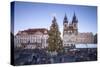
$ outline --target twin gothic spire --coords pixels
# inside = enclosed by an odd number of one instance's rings
[[[72,19],[72,23],[77,23],[78,21],[77,16],[76,18],[75,11]],[[68,19],[66,15],[66,13],[63,21],[63,23],[68,23]],[[52,22],[56,22],[56,17],[54,15]]]
[[[64,33],[62,34],[69,33],[73,33],[77,34],[78,32],[78,24],[77,26],[78,21],[76,16],[74,12],[74,15],[73,15],[71,23],[68,24],[68,19],[66,15],[67,14],[65,14],[63,22],[64,28]],[[52,25],[51,28],[55,28],[53,27],[58,26],[57,23],[55,16],[54,16],[52,21]]]
[[[77,16],[76,18],[75,11],[72,19],[72,23],[77,23],[78,21]],[[65,15],[63,23],[64,21],[64,23],[68,23],[68,20],[66,14]]]

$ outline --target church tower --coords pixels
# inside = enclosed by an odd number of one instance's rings
[[[63,27],[64,25],[63,30],[63,45],[69,47],[70,47],[74,44],[75,44],[77,39],[76,39],[78,32],[78,21],[76,16],[74,12],[73,18],[72,16],[72,20],[69,24],[67,17],[66,18],[66,13],[63,21]]]
[[[68,28],[68,20],[66,14],[65,15],[63,22],[63,35],[67,34]]]
[[[75,12],[72,19],[73,31],[74,34],[78,34],[78,20],[75,14]]]

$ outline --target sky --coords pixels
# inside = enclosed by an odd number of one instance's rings
[[[54,15],[56,18],[57,22],[59,26],[59,29],[62,34],[63,30],[63,20],[65,15],[65,13],[68,19],[68,23],[71,23],[73,15],[74,15],[74,11],[75,13],[75,14],[78,20],[78,31],[81,32],[92,32],[94,35],[97,31],[97,7],[95,6],[88,6],[76,5],[60,4],[54,4],[42,3],[26,2],[15,2],[14,9],[14,34],[15,34],[19,31],[32,28],[45,28],[49,29],[50,26],[52,22]]]

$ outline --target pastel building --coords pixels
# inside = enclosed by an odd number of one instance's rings
[[[30,29],[22,31],[19,31],[15,36],[15,46],[17,47],[21,47],[26,48],[33,49],[37,47],[38,48],[45,48],[49,45],[47,45],[48,34],[48,30],[44,28],[39,28],[35,29]]]

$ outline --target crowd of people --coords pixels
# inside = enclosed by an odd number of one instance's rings
[[[70,51],[59,53],[56,55],[52,56],[49,54],[43,49],[37,49],[31,50],[33,49],[27,49],[16,51],[15,52],[15,64],[18,65],[23,65],[27,64],[25,65],[38,64],[45,64],[58,63],[73,62],[88,61],[92,61],[97,60],[97,49],[95,48],[88,48],[82,49],[83,48],[75,50],[72,51],[72,49],[68,50]]]

